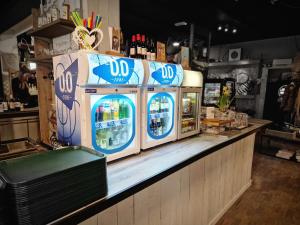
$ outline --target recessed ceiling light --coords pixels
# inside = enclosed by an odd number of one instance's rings
[[[222,25],[218,26],[218,28],[217,28],[219,31],[222,30],[222,26],[220,26]]]
[[[176,47],[177,47],[181,44],[178,42],[173,42],[173,46]]]
[[[180,21],[182,22],[177,22],[173,24],[176,26],[186,26],[187,24],[187,22],[185,21]]]
[[[237,33],[237,29],[235,27],[232,31],[232,33]]]
[[[228,32],[228,28],[226,27],[224,30],[224,32]]]

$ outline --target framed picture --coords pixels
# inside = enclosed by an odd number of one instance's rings
[[[120,53],[120,28],[112,27],[107,28],[109,29],[109,34],[110,46],[110,50],[116,52]]]

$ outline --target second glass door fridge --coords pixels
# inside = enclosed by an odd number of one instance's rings
[[[155,88],[154,87],[143,90],[142,98],[142,125],[141,148],[144,149],[149,148],[157,145],[176,140],[177,132],[177,109],[178,105],[177,100],[178,92],[177,88]]]
[[[193,135],[198,134],[200,131],[200,116],[201,96],[202,88],[180,88],[179,92],[179,110],[178,135],[178,139],[184,138]]]

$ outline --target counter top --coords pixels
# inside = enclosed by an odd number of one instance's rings
[[[36,108],[32,108],[24,109],[24,111],[20,111],[6,112],[1,112],[0,115],[0,119],[4,119],[13,118],[21,117],[38,116],[39,114],[39,112],[38,107]]]
[[[107,167],[108,191],[108,195],[104,198],[98,200],[51,223],[52,224],[73,224],[78,223],[100,212],[160,180],[186,166],[226,146],[254,133],[259,129],[271,123],[271,121],[261,120],[250,120],[251,126],[237,132],[235,131],[233,135],[226,136],[224,135],[207,135],[203,134],[170,143],[144,151],[137,155],[109,163]]]

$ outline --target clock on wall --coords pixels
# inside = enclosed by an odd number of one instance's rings
[[[237,61],[241,59],[241,48],[236,48],[238,49],[229,49],[229,61]]]

